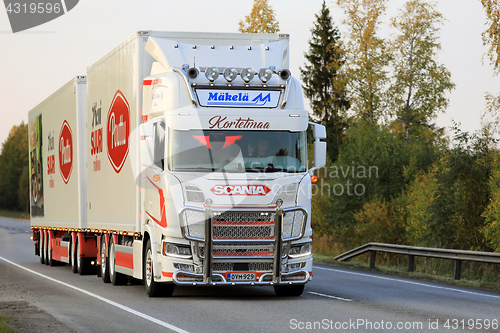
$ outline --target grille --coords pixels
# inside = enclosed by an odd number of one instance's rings
[[[184,185],[183,188],[185,196],[185,199],[187,202],[202,203],[205,201],[205,196],[201,189],[199,187],[192,185]]]
[[[270,222],[274,222],[274,213],[248,212],[235,212],[227,211],[220,213],[215,213],[212,220],[215,222]]]
[[[213,238],[216,239],[274,239],[274,223],[271,225],[265,225],[263,226],[259,225],[255,226],[249,225],[213,225]]]
[[[212,252],[214,257],[228,257],[237,256],[241,257],[262,256],[273,256],[274,252],[274,244],[253,244],[243,243],[239,244],[229,243],[218,244],[213,244],[213,250]],[[204,245],[200,243],[199,248],[200,256],[204,258]]]
[[[272,256],[274,252],[274,248],[273,244],[214,244],[213,249],[213,255],[216,256]]]
[[[213,239],[226,240],[249,239],[274,239],[274,226],[275,212],[270,212],[226,211],[227,212],[215,213],[212,218],[213,227],[212,231]],[[187,236],[203,240],[205,236],[205,212],[201,210],[197,210],[185,209],[182,215]],[[283,219],[283,235],[284,239],[299,237],[303,229],[305,217],[305,212],[301,209],[285,212]]]

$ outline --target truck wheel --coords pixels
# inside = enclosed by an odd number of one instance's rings
[[[89,263],[87,259],[87,258],[81,256],[81,249],[80,244],[77,237],[75,248],[76,256],[75,260],[76,260],[77,271],[79,275],[86,275],[89,271]]]
[[[168,296],[172,296],[174,289],[174,284],[165,284],[159,283],[154,281],[154,277],[153,258],[152,251],[151,240],[148,240],[144,256],[144,269],[143,273],[144,281],[146,292],[149,297]]]
[[[115,246],[114,241],[112,236],[110,240],[109,253],[108,261],[109,271],[109,276],[110,280],[113,285],[122,285],[126,281],[126,277],[123,274],[116,272],[115,267],[115,261],[116,263],[115,254]]]
[[[43,231],[40,232],[39,246],[40,258],[40,262],[41,264],[45,264],[45,249],[44,251],[45,242],[44,238]]]
[[[304,290],[304,285],[277,285],[273,287],[277,296],[292,297],[296,297],[302,295],[302,294]]]
[[[102,236],[101,239],[100,261],[101,265],[100,264],[101,272],[101,277],[105,284],[110,282],[109,269],[109,264],[106,255],[107,246],[106,245],[106,237]]]

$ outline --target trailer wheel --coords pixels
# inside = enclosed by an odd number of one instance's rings
[[[303,284],[301,285],[275,285],[274,288],[275,292],[277,296],[292,297],[296,297],[302,295],[302,294],[304,290],[304,286]]]
[[[104,283],[108,283],[110,282],[109,269],[109,264],[106,255],[107,246],[106,245],[106,237],[102,236],[101,239],[100,261],[101,265],[100,264],[101,272],[101,277]]]
[[[40,256],[40,233],[38,230],[36,233],[36,236],[38,240],[38,242],[35,242],[35,254],[36,256]]]
[[[144,256],[144,270],[143,275],[146,292],[149,297],[168,296],[172,296],[174,289],[175,284],[165,284],[154,281],[154,274],[152,248],[151,244],[151,240],[148,240]]]
[[[41,264],[45,264],[45,260],[44,241],[43,231],[40,231],[39,244],[39,250],[40,262]]]
[[[120,273],[116,272],[115,267],[116,258],[115,257],[115,246],[114,241],[112,236],[110,239],[109,253],[108,262],[109,272],[109,276],[110,280],[113,285],[120,285],[124,284],[126,280],[126,276]]]
[[[48,238],[47,245],[47,256],[46,260],[48,265],[52,267],[55,266],[55,260],[53,260],[52,255],[51,244],[51,240],[50,233],[47,233]]]
[[[69,254],[70,262],[72,270],[73,273],[77,273],[78,271],[76,252],[78,251],[74,251],[73,250],[73,246],[72,241],[70,241],[69,248]],[[76,250],[76,245],[78,244],[75,244],[75,250]]]

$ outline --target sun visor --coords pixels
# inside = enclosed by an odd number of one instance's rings
[[[191,67],[195,66],[199,68],[204,67],[216,67],[220,68],[233,67],[237,68],[252,67],[257,70],[263,67],[275,66],[277,69],[288,68],[288,41],[283,40],[279,41],[272,41],[263,43],[259,41],[248,41],[250,45],[241,45],[241,40],[238,44],[235,40],[235,45],[225,45],[219,46],[215,44],[209,44],[183,43],[169,39],[149,37],[145,49],[152,56],[166,69],[175,68],[180,68],[183,64],[187,64]],[[203,40],[204,43],[211,42],[210,40]]]

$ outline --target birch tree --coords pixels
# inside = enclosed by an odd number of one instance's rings
[[[337,4],[345,11],[346,19],[342,22],[348,26],[347,59],[347,79],[349,86],[351,107],[357,118],[366,120],[371,126],[375,125],[382,114],[385,87],[387,82],[387,66],[390,58],[384,40],[377,36],[382,17],[385,12],[387,0],[336,0]]]
[[[251,13],[247,16],[245,16],[245,21],[240,20],[239,25],[239,31],[243,33],[274,33],[279,31],[279,23],[276,19],[276,16],[274,11],[269,5],[267,0],[254,0],[253,7]]]
[[[420,129],[429,127],[432,120],[436,118],[438,113],[444,112],[449,102],[446,93],[453,89],[454,85],[451,80],[451,75],[445,66],[437,63],[437,51],[441,48],[438,34],[444,19],[442,15],[435,10],[434,6],[422,0],[409,0],[399,12],[391,21],[391,25],[399,31],[391,41],[390,46],[394,76],[388,92],[389,109],[403,129],[404,143],[408,142],[410,135],[418,133]]]

